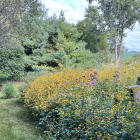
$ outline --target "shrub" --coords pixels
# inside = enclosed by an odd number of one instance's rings
[[[6,77],[10,77],[13,79],[11,80],[15,80],[13,78],[19,77],[23,75],[24,66],[22,58],[23,54],[24,54],[23,49],[24,48],[16,47],[13,48],[11,47],[7,49],[1,49],[0,52],[0,65],[1,67],[0,72],[0,76]]]
[[[6,81],[11,81],[11,77],[0,77],[0,86],[2,86],[5,80]]]
[[[14,96],[14,87],[12,83],[13,82],[8,82],[4,84],[3,87],[3,93],[5,94],[5,98],[10,98]]]
[[[131,102],[130,92],[125,88],[130,85],[134,85],[137,77],[140,73],[139,68],[139,64],[135,63],[131,65],[125,64],[127,63],[122,63],[118,69],[111,67],[103,69],[98,73],[92,68],[87,70],[77,69],[64,69],[59,72],[49,74],[40,76],[33,80],[29,80],[29,82],[25,83],[21,96],[21,100],[24,104],[30,111],[30,115],[34,120],[38,121],[38,126],[44,130],[45,139],[63,139],[67,140],[76,139],[84,139],[88,140],[93,139],[113,139],[111,140],[119,139],[130,140],[138,138],[139,140],[140,127],[139,123],[140,119],[139,103]]]

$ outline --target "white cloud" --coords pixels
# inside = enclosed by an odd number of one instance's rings
[[[140,26],[138,22],[137,22],[134,27],[133,31],[129,30],[126,31],[127,35],[128,36],[124,39],[125,47],[129,49],[130,50],[135,50],[140,51]]]
[[[66,21],[70,22],[71,24],[72,22],[76,24],[78,20],[83,20],[84,18],[85,7],[86,9],[88,6],[88,2],[85,0],[81,0],[83,1],[79,0],[75,1],[76,0],[54,0],[56,1],[52,0],[42,0],[42,3],[47,7],[45,8],[49,8],[49,10],[48,15],[50,16],[54,14],[54,12],[57,16],[58,18],[61,10],[62,8],[65,14]],[[97,5],[97,2],[94,2],[95,5]]]
[[[62,10],[66,13],[65,14],[73,12],[73,8],[70,6],[59,4],[60,1],[58,2],[50,0],[42,0],[42,2],[46,7],[47,8],[49,9],[48,15],[51,16],[55,13],[57,16],[58,17],[59,17],[61,9],[64,9]]]

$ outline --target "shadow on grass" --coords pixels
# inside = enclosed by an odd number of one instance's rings
[[[19,98],[12,98],[6,99],[4,94],[2,92],[2,86],[0,86],[0,121],[0,136],[1,136],[0,140],[8,140],[12,139],[21,140],[38,140],[38,136],[41,135],[42,135],[42,131],[36,128],[36,125],[33,119],[30,119],[28,116],[28,111],[25,107],[24,108],[22,103],[21,103]],[[20,83],[13,83],[15,84],[14,86],[18,85]]]
[[[30,119],[28,119],[28,111],[23,106],[21,103],[19,98],[13,98],[11,99],[0,99],[0,107],[1,105],[0,112],[0,121],[1,119],[0,126],[0,132],[1,138],[5,139],[3,140],[8,140],[12,138],[19,140],[18,139],[24,140],[22,139],[31,140],[37,140],[38,136],[42,134],[43,133],[39,130],[35,128],[36,126],[34,123],[34,121]]]
[[[25,104],[21,103],[21,102],[19,98],[16,100],[14,100],[14,104],[21,108],[21,110],[19,110],[15,117],[22,120],[26,123],[30,124],[31,125],[35,128],[36,128],[39,133],[40,134],[42,135],[43,133],[43,131],[39,129],[37,129],[36,127],[38,124],[38,119],[36,122],[32,117],[31,119],[30,113],[30,109],[29,111],[26,107],[22,106]]]

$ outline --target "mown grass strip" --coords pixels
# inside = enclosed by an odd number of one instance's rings
[[[3,96],[2,91],[0,86],[0,140],[37,140],[39,135],[39,130],[35,128],[35,126],[31,120],[28,120],[27,117],[27,113],[25,109],[20,103],[19,99],[17,98],[8,99],[4,99],[2,98]]]

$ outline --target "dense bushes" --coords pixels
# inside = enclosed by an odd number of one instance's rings
[[[14,77],[17,78],[21,76],[22,75],[23,75],[24,68],[23,59],[22,59],[24,52],[23,48],[20,45],[19,48],[11,48],[5,49],[7,48],[1,48],[0,51],[0,76],[3,77],[11,77],[13,81]]]
[[[89,67],[97,64],[96,59],[97,54],[92,54],[94,53],[101,52],[104,57],[103,58],[98,64],[99,66],[103,61],[104,63],[108,62],[106,53],[106,49],[107,45],[106,38],[103,37],[103,39],[99,34],[97,38],[101,38],[102,39],[97,39],[93,40],[92,36],[96,37],[97,33],[97,32],[90,34],[90,45],[94,50],[96,45],[96,51],[91,51],[88,47],[88,50],[86,47],[88,43],[88,42],[83,41],[81,37],[83,33],[79,31],[77,26],[73,24],[71,24],[65,21],[65,18],[63,14],[63,11],[61,11],[59,19],[57,19],[55,15],[54,15],[50,17],[45,17],[44,19],[44,14],[41,14],[41,16],[33,16],[26,20],[24,18],[22,19],[25,25],[22,29],[19,30],[19,39],[26,55],[23,57],[24,63],[24,67],[26,72],[31,71],[40,71],[45,70],[50,71],[54,71],[53,67],[74,67],[72,68],[80,67],[89,68]]]
[[[27,81],[24,86],[23,91],[21,95],[21,100],[24,104],[30,111],[30,117],[38,122],[38,126],[44,130],[44,139],[68,139],[66,140],[75,139],[126,139],[139,139],[139,127],[140,116],[139,109],[139,103],[134,103],[129,95],[130,94],[126,87],[135,84],[136,78],[139,73],[139,64],[135,63],[130,65],[123,63],[119,69],[115,71],[115,67],[106,68],[97,73],[93,68],[87,70],[77,69],[63,69],[59,72],[53,73],[48,74],[50,75],[44,75],[34,78],[34,80],[26,79]]]

